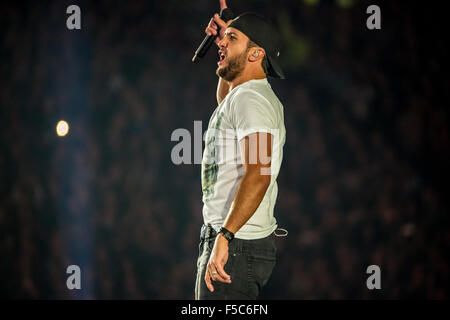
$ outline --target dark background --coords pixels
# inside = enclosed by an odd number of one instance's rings
[[[175,1],[4,1],[0,1],[0,298],[193,299],[201,213],[200,165],[173,165],[171,133],[179,127],[193,131],[193,120],[203,120],[203,131],[215,106],[217,49],[195,66],[190,60],[204,36],[204,28],[219,6],[216,0]],[[287,238],[278,238],[278,263],[262,297],[268,299],[388,299],[408,298],[449,299],[449,262],[450,243],[448,193],[449,164],[449,83],[443,59],[448,58],[445,9],[439,2],[337,0],[333,1],[228,1],[235,14],[252,9],[270,18],[279,28],[285,44],[281,59],[288,80],[268,79],[284,106],[287,137],[279,179],[279,194],[275,212],[279,226],[290,230]],[[71,3],[81,6],[82,30],[69,31],[66,27],[66,9]],[[73,263],[82,269],[82,291],[66,289],[66,268]],[[373,263],[381,267],[381,290],[369,291],[366,286],[366,268]],[[373,3],[381,7],[382,30],[366,29],[367,7]],[[56,135],[55,126],[62,118],[70,124],[70,132],[64,139]]]

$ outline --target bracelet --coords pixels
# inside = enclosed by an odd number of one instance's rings
[[[227,239],[229,243],[234,239],[234,234],[230,231],[223,227],[221,227],[219,231],[219,233],[222,233],[225,238],[226,239]]]

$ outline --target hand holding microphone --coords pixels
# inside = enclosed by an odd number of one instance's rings
[[[205,30],[206,35],[211,35],[215,36],[214,42],[218,45],[219,41],[223,38],[225,30],[227,27],[231,22],[231,20],[227,22],[221,19],[219,15],[215,14],[213,18],[210,21],[210,22]]]
[[[220,0],[220,5],[221,9],[220,16],[216,13],[210,21],[205,31],[207,35],[196,51],[192,61],[197,62],[204,56],[211,46],[214,41],[217,45],[223,35],[227,25],[232,21],[229,20],[233,19],[234,13],[226,6],[226,0]]]

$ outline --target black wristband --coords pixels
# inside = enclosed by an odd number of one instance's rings
[[[226,239],[227,239],[229,243],[234,239],[234,234],[225,228],[223,227],[221,227],[219,231],[219,233],[222,233],[225,238]]]

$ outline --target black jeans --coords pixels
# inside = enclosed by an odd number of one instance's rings
[[[274,239],[274,233],[265,238],[253,240],[233,239],[229,246],[229,257],[224,268],[231,278],[231,284],[214,281],[212,283],[214,287],[214,292],[210,292],[206,285],[204,278],[207,264],[215,241],[215,237],[207,239],[201,239],[199,246],[199,256],[197,262],[197,272],[195,290],[195,300],[238,300],[257,299],[262,288],[269,279],[276,262],[276,247]]]

